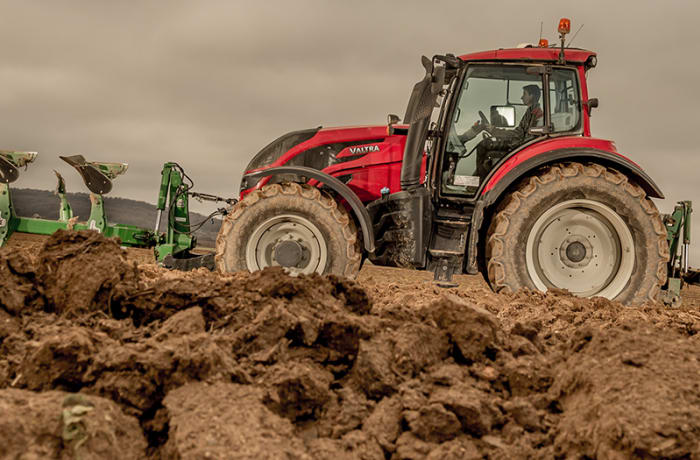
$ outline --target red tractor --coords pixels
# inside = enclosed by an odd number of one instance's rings
[[[452,273],[484,273],[494,291],[561,288],[581,296],[602,296],[632,305],[656,299],[667,278],[669,251],[666,228],[652,198],[664,198],[660,189],[638,165],[618,152],[614,142],[591,137],[590,117],[599,100],[589,97],[585,75],[596,66],[596,52],[563,47],[568,24],[560,23],[561,47],[537,46],[487,51],[459,56],[448,54],[422,59],[426,77],[415,85],[402,123],[392,114],[387,125],[338,128],[317,128],[288,133],[263,148],[250,162],[241,183],[241,199],[224,221],[217,242],[216,265],[222,271],[257,270],[278,264],[292,273],[332,273],[354,278],[367,257],[373,264],[432,270],[438,282],[451,283]]]

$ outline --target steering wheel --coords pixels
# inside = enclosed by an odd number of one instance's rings
[[[480,109],[478,112],[480,118],[480,122],[483,126],[490,125],[490,123],[488,119],[485,115]],[[484,139],[494,137],[491,133],[484,129],[482,132],[482,136]]]
[[[487,118],[484,113],[480,110],[479,109],[478,113],[480,117],[481,121],[482,124],[486,125],[490,124],[489,120]]]

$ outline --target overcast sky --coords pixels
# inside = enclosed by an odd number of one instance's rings
[[[643,166],[668,197],[656,204],[665,212],[679,199],[693,199],[700,210],[700,155],[696,140],[700,125],[699,2],[695,1],[445,1],[312,1],[308,0],[218,1],[99,1],[0,1],[0,106],[5,114],[0,129],[0,148],[39,151],[39,158],[14,186],[50,189],[55,186],[52,168],[63,172],[69,191],[86,191],[77,174],[57,156],[79,153],[96,161],[128,162],[130,171],[116,181],[112,195],[155,202],[161,163],[176,160],[190,173],[198,191],[235,197],[243,167],[261,147],[285,132],[311,127],[385,123],[387,113],[403,114],[412,85],[423,76],[419,56],[450,52],[459,54],[538,41],[541,21],[544,25],[544,37],[555,43],[558,18],[570,17],[573,32],[584,24],[573,45],[599,52],[598,67],[589,73],[589,93],[601,100],[592,117],[593,135],[615,140],[619,150]],[[692,265],[700,266],[700,211],[696,216]]]

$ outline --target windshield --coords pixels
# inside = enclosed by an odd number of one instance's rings
[[[530,133],[530,129],[544,126],[544,79],[541,73],[527,73],[527,65],[497,64],[473,64],[468,67],[457,97],[457,102],[450,121],[442,169],[441,188],[443,193],[473,196],[495,165],[509,153],[538,135]],[[553,132],[564,132],[577,129],[580,122],[580,100],[576,73],[573,69],[554,68],[549,78],[550,113]]]

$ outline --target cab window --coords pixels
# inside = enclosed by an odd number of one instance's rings
[[[549,86],[550,98],[550,110],[552,127],[554,133],[570,131],[578,129],[580,122],[580,106],[579,87],[576,72],[572,70],[555,68],[550,76]]]

